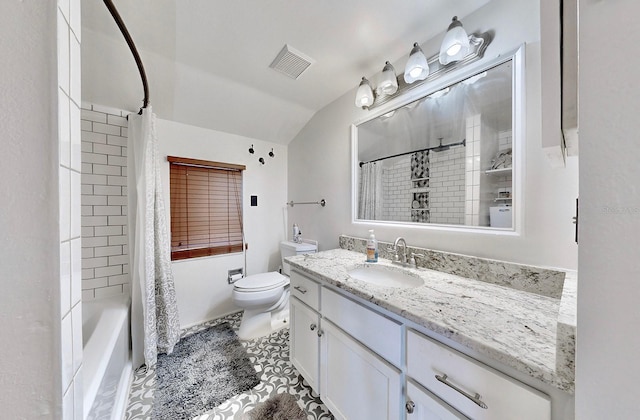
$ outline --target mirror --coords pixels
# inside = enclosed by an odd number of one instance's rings
[[[399,107],[384,112],[354,126],[353,134],[353,186],[354,220],[424,225],[431,224],[513,230],[515,205],[516,145],[520,136],[519,121],[519,78],[514,68],[522,66],[516,62],[516,54],[492,63],[471,75],[455,81]]]

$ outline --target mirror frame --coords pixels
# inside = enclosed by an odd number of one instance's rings
[[[526,117],[525,43],[516,49],[500,55],[493,59],[480,61],[447,74],[441,77],[410,90],[404,94],[368,112],[366,116],[354,122],[351,127],[351,204],[352,224],[409,228],[414,229],[440,230],[460,232],[481,233],[494,235],[521,236],[524,214],[524,188],[526,133]],[[498,228],[486,226],[452,225],[444,224],[391,221],[365,220],[357,218],[359,172],[358,171],[358,126],[374,119],[393,110],[397,109],[447,87],[508,61],[512,61],[512,129],[513,169],[512,176],[513,202],[513,221],[512,228]]]

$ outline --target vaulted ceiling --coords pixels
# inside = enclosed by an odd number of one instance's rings
[[[369,77],[380,72],[386,61],[404,60],[414,42],[423,42],[444,33],[452,16],[457,15],[461,19],[490,0],[270,0],[114,0],[140,52],[148,75],[153,109],[161,118],[287,145],[317,111],[356,87],[363,75]],[[140,109],[143,97],[142,87],[135,63],[121,35],[103,3],[98,0],[82,0],[82,101],[131,110]],[[285,44],[313,59],[313,64],[297,79],[292,79],[268,67]]]

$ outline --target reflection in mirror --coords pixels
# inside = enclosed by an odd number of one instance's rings
[[[513,61],[509,60],[482,72],[357,126],[357,164],[358,183],[356,203],[358,220],[366,220],[509,228],[513,226],[512,198],[514,193],[512,180],[513,120]]]

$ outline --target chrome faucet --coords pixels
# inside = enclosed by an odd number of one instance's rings
[[[402,237],[398,237],[394,242],[393,248],[391,249],[394,253],[393,263],[411,267],[416,269],[417,265],[416,262],[415,257],[424,257],[424,255],[411,252],[409,260],[407,257],[407,247],[406,240]],[[403,248],[401,256],[399,255],[398,250],[398,246],[402,243]]]
[[[406,241],[403,237],[399,237],[394,240],[393,250],[395,253],[393,261],[395,263],[406,264],[407,262],[407,256],[406,254],[407,250],[407,246]],[[403,250],[402,257],[401,259],[398,253],[398,246],[402,241],[403,246]]]

